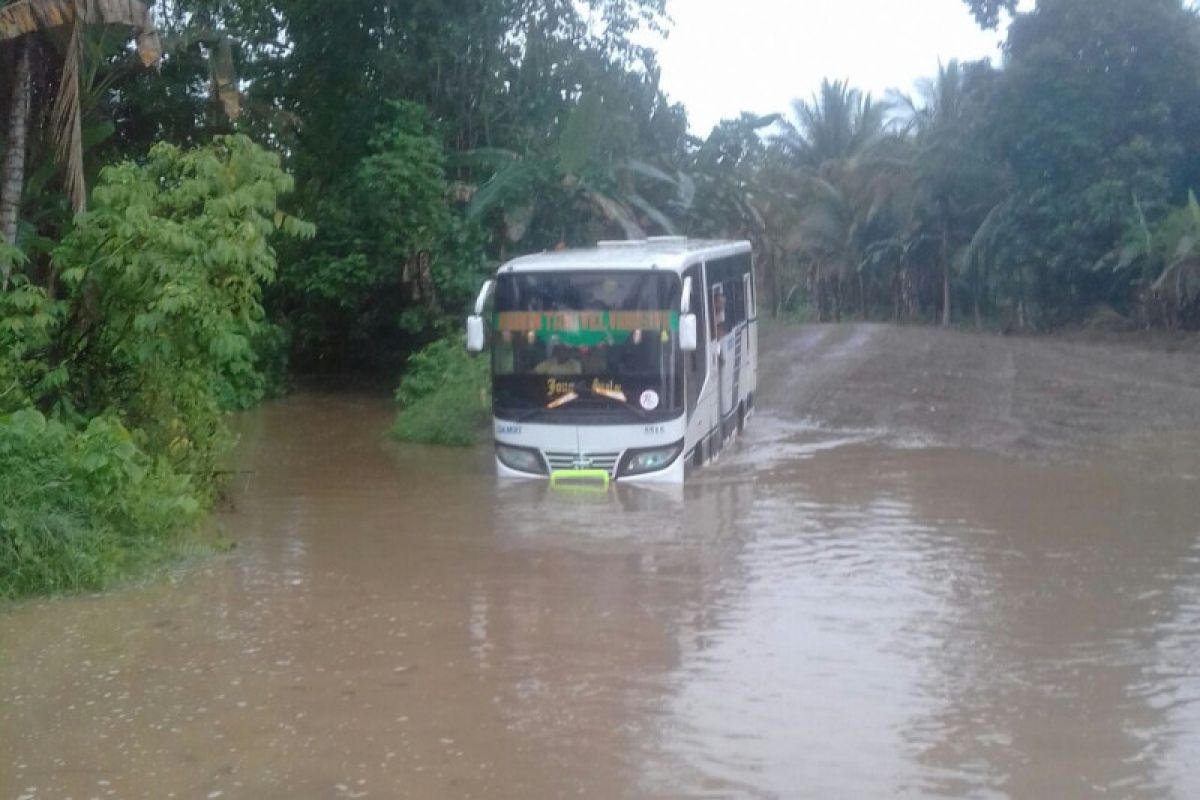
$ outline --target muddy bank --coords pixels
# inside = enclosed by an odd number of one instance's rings
[[[1160,337],[1017,337],[925,327],[872,324],[780,325],[770,328],[761,339],[762,406],[774,413],[834,429],[869,430],[928,444],[976,448],[1017,455],[1051,456],[1073,451],[1103,449],[1179,432],[1192,436],[1200,427],[1200,338],[1168,339]]]

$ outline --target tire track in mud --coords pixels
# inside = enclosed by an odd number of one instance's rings
[[[764,333],[761,344],[760,410],[783,423],[832,431],[871,432],[888,440],[983,449],[1022,455],[1047,455],[1057,452],[1108,447],[1127,439],[1172,432],[1200,433],[1200,337],[1168,339],[1134,335],[1118,340],[1082,341],[1064,337],[1016,337],[933,327],[851,323],[818,325],[779,325]]]

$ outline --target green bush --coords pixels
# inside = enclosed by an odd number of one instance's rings
[[[70,378],[63,390],[67,404],[85,419],[112,409],[150,455],[167,457],[176,471],[194,476],[199,485],[210,483],[216,460],[230,441],[222,419],[223,410],[251,406],[268,392],[263,360],[287,345],[280,332],[264,320],[262,288],[275,279],[276,259],[272,243],[277,236],[310,237],[313,228],[278,211],[277,199],[292,189],[292,179],[281,169],[279,157],[242,136],[220,136],[210,146],[188,150],[165,144],[155,145],[144,163],[125,162],[105,169],[93,193],[91,206],[53,254],[72,307],[60,346]]]
[[[216,461],[232,440],[223,419],[225,410],[248,407],[281,387],[289,332],[265,320],[262,289],[275,278],[277,238],[311,236],[313,228],[277,210],[278,198],[293,186],[278,157],[242,136],[222,136],[206,147],[187,150],[159,143],[142,162],[126,162],[104,168],[88,207],[53,251],[53,263],[32,262],[13,246],[0,246],[0,274],[12,272],[0,285],[0,600],[35,593],[93,589],[172,554],[216,493]]]
[[[410,357],[407,370],[395,395],[401,408],[393,428],[393,435],[404,441],[429,444],[467,446],[477,442],[486,428],[490,415],[490,395],[488,363],[486,358],[469,356],[459,338],[435,341]]]
[[[97,589],[169,556],[180,541],[180,533],[194,527],[203,509],[189,480],[173,473],[163,460],[154,460],[137,448],[129,431],[111,416],[95,417],[82,431],[74,431],[30,408],[0,417],[0,537],[0,599],[11,599],[25,594]]]

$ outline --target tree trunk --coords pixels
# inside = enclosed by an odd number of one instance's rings
[[[942,326],[950,326],[951,318],[951,291],[950,268],[948,238],[948,231],[944,225],[941,246],[941,257],[943,269],[943,303]]]
[[[813,301],[816,313],[816,322],[820,323],[824,321],[823,314],[822,289],[822,280],[820,263],[815,261],[812,268],[813,296]]]
[[[19,42],[19,50],[9,112],[5,154],[0,174],[0,234],[6,244],[16,244],[17,225],[24,178],[26,146],[31,98],[30,49],[28,42]],[[10,276],[10,267],[4,267],[1,283],[6,290]]]

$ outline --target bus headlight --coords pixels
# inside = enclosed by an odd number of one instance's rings
[[[636,449],[627,451],[622,460],[621,466],[618,472],[618,476],[630,476],[658,471],[666,468],[672,464],[679,455],[684,443],[680,441],[669,445],[651,448]]]
[[[517,471],[535,474],[546,474],[546,469],[542,457],[537,450],[498,443],[496,443],[496,457],[506,466]]]

